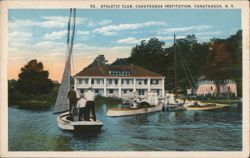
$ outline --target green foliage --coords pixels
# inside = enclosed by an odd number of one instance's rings
[[[16,83],[16,88],[22,93],[28,95],[34,95],[45,94],[50,93],[53,87],[53,83],[52,80],[48,78],[49,74],[49,72],[44,70],[43,64],[35,59],[34,59],[30,61],[29,60],[28,64],[21,68],[21,72],[19,75],[19,77]]]
[[[128,58],[117,58],[111,65],[121,66],[124,65],[122,66],[126,65],[130,65],[129,60],[128,62]]]
[[[144,39],[139,45],[133,46],[130,57],[123,59],[117,59],[114,64],[120,64],[127,63],[140,66],[152,71],[156,72],[167,77],[165,83],[166,89],[171,90],[175,89],[174,82],[174,73],[176,68],[176,75],[178,83],[177,91],[181,91],[185,92],[185,88],[195,87],[197,82],[200,77],[204,76],[208,79],[218,81],[226,79],[234,79],[237,84],[237,91],[238,96],[242,96],[242,31],[240,30],[235,34],[226,39],[213,39],[207,43],[198,43],[195,35],[188,35],[184,38],[176,40],[176,46],[173,45],[167,48],[164,48],[165,44],[164,42],[160,41],[156,38],[151,38],[147,43]],[[174,68],[174,49],[175,47],[176,63]]]
[[[57,95],[59,87],[59,85],[55,85],[49,94],[37,95],[30,97],[30,95],[26,95],[22,93],[16,88],[14,88],[13,91],[9,91],[8,96],[8,101],[10,106],[13,105],[14,105],[21,109],[40,110],[49,110],[51,107],[55,102]],[[10,88],[13,84],[13,80],[9,81],[9,89],[13,89],[12,88]]]
[[[164,47],[165,43],[161,41],[160,41],[156,38],[151,38],[148,42],[144,41],[141,41],[141,44],[136,46],[132,48],[131,56],[128,59],[129,62],[135,65],[141,66],[149,70],[160,73],[166,71],[167,63],[165,62],[166,60],[166,54],[164,50]]]
[[[96,57],[93,62],[89,65],[88,66],[88,67],[99,66],[106,65],[108,61],[108,59],[107,61],[104,55],[100,55]]]

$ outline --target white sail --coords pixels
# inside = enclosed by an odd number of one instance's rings
[[[71,16],[72,8],[70,11],[70,16],[68,26],[68,32],[67,47],[67,51],[66,51],[68,55],[66,61],[65,67],[61,83],[58,93],[53,113],[55,114],[60,113],[62,113],[69,110],[69,101],[67,96],[68,92],[70,89],[70,85],[71,67],[71,60],[72,56],[74,39],[75,27],[75,21],[76,9],[73,9],[73,24],[71,40],[70,47],[69,44],[70,32]]]

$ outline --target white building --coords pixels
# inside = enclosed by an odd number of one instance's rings
[[[138,66],[98,66],[86,68],[81,71],[74,76],[75,84],[75,90],[77,91],[77,95],[83,94],[90,86],[97,94],[108,97],[120,97],[118,98],[124,97],[126,93],[130,92],[134,92],[141,96],[145,95],[149,91],[156,92],[159,97],[164,97],[165,92],[164,87],[164,81],[165,77],[154,72],[150,71]]]

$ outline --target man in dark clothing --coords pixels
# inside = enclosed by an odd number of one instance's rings
[[[69,111],[71,116],[72,116],[72,109],[75,108],[76,108],[77,100],[77,98],[76,91],[75,91],[73,86],[72,86],[70,91],[69,91],[67,96],[69,100],[69,107],[70,105],[69,109],[70,107]]]

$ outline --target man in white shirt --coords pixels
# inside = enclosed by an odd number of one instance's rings
[[[91,86],[85,94],[84,92],[85,99],[87,100],[86,107],[86,120],[89,121],[90,115],[90,110],[92,114],[92,116],[94,121],[96,121],[95,106],[94,104],[95,94],[92,90]]]
[[[86,119],[86,110],[85,109],[87,100],[85,98],[84,100],[84,95],[81,95],[80,98],[77,103],[77,109],[79,109],[79,113],[78,120],[79,121],[83,120],[83,117],[85,121]]]

